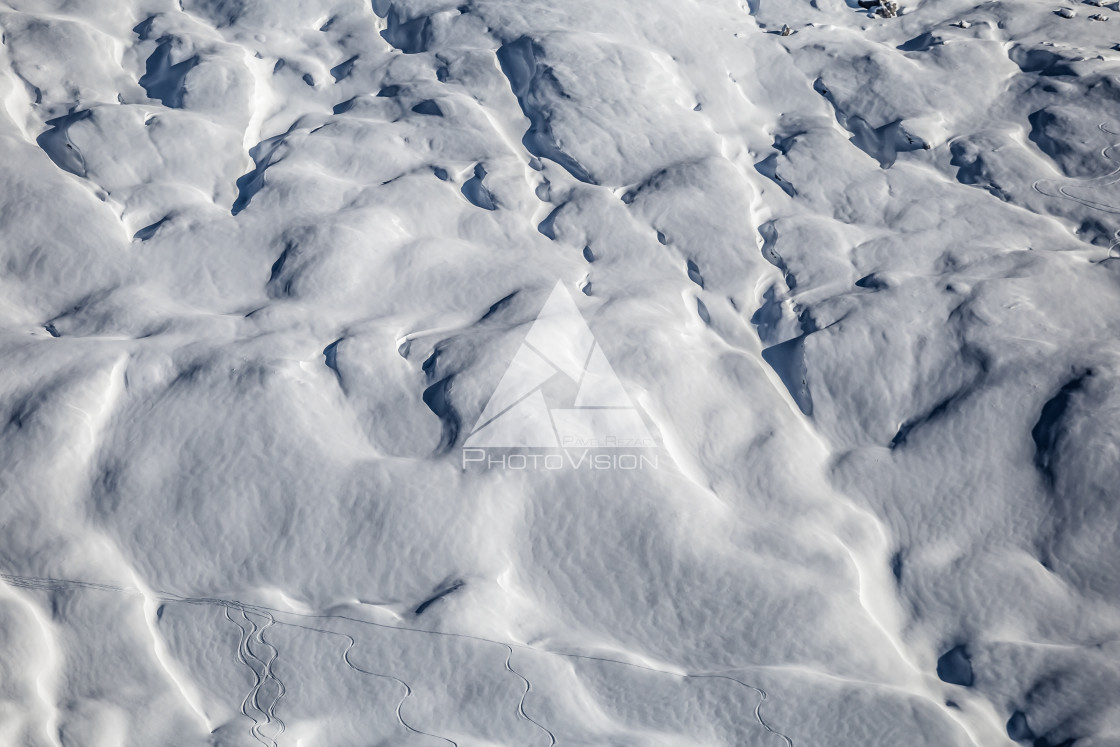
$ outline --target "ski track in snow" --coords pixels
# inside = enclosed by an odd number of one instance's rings
[[[268,747],[276,747],[276,740],[285,730],[284,722],[275,716],[275,710],[285,691],[284,684],[272,673],[272,666],[278,655],[277,649],[265,640],[264,633],[276,623],[271,614],[266,614],[266,623],[259,627],[241,605],[224,605],[225,618],[238,627],[241,636],[237,656],[239,662],[249,668],[253,674],[254,683],[241,705],[242,714],[254,722],[251,732],[255,739]],[[230,616],[230,609],[238,609],[241,618],[249,627],[243,627],[241,623]],[[271,697],[266,694],[267,702],[262,706],[261,691],[266,688],[275,690]],[[262,658],[253,650],[254,645],[267,650],[267,658]]]
[[[279,615],[307,619],[336,619],[397,632],[444,637],[498,646],[505,650],[504,668],[524,684],[524,690],[517,704],[518,716],[536,727],[546,736],[550,747],[558,743],[555,733],[525,712],[525,703],[532,689],[531,681],[512,666],[514,648],[556,657],[599,662],[633,668],[686,680],[721,680],[736,684],[756,694],[759,698],[752,711],[758,725],[790,747],[794,747],[791,739],[769,725],[760,711],[769,694],[764,690],[728,674],[710,673],[679,673],[640,664],[602,657],[556,651],[518,643],[505,642],[468,634],[389,625],[343,615],[325,615],[303,614],[218,598],[187,598],[160,593],[158,599],[165,603],[214,606],[222,609],[227,620],[237,626],[241,635],[237,656],[239,662],[250,669],[254,676],[254,684],[242,704],[242,714],[254,722],[251,733],[258,742],[275,747],[276,737],[284,733],[285,725],[275,714],[275,709],[286,690],[270,669],[279,654],[263,637],[266,630],[274,625],[281,625],[344,638],[349,642],[341,658],[348,667],[362,674],[393,681],[403,688],[404,694],[394,709],[401,727],[415,734],[432,737],[456,746],[454,740],[420,729],[407,721],[401,709],[414,690],[407,682],[393,675],[366,670],[354,664],[350,658],[351,651],[358,645],[354,637],[344,633],[277,619]],[[0,580],[13,587],[41,591],[65,590],[96,591],[140,595],[139,590],[73,580],[24,577],[0,573]],[[271,682],[276,686],[277,693],[262,708],[259,699],[262,686]],[[269,651],[264,660],[252,650],[253,642]],[[247,628],[229,615],[235,610],[246,623]],[[259,627],[250,615],[262,616],[267,622]]]
[[[1057,197],[1071,200],[1090,208],[1113,214],[1120,214],[1120,206],[1096,201],[1072,194],[1067,191],[1072,185],[1081,188],[1091,189],[1111,186],[1120,182],[1120,162],[1110,154],[1120,147],[1120,142],[1108,146],[1101,150],[1100,155],[1105,160],[1119,165],[1110,172],[1102,176],[1079,180],[1067,180],[1063,182],[1050,179],[1040,179],[1031,186],[1036,191],[1048,197]],[[1113,135],[1120,135],[1106,127],[1106,123],[1102,123],[1097,127],[1102,132]],[[1057,184],[1056,194],[1048,192],[1042,186]]]
[[[1031,185],[1036,192],[1048,197],[1067,199],[1092,209],[1120,216],[1120,205],[1105,203],[1089,199],[1083,196],[1072,194],[1067,190],[1074,186],[1081,189],[1092,189],[1112,186],[1120,182],[1120,161],[1109,154],[1120,147],[1120,143],[1116,143],[1103,148],[1100,153],[1103,159],[1119,165],[1107,174],[1089,179],[1060,181],[1052,179],[1040,179]],[[1120,257],[1114,253],[1120,242],[1120,227],[1114,233],[1108,248],[1108,258]],[[1107,128],[1107,123],[1100,123],[1097,128],[1102,132],[1119,137],[1120,133]],[[1056,184],[1056,192],[1049,192],[1044,187]]]

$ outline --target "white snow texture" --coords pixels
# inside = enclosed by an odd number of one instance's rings
[[[896,7],[846,0],[0,0],[0,746],[349,746],[1120,747],[1120,53],[1113,49],[1116,5],[1013,0],[905,0]],[[619,422],[657,447],[560,450],[560,467],[525,460],[564,433],[595,435]],[[533,324],[556,292],[568,321]],[[480,427],[510,413],[499,438]]]

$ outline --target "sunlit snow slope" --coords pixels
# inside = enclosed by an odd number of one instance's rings
[[[0,746],[721,745],[771,747],[1118,747],[1120,730],[1120,257],[1120,10],[1035,0],[910,0],[893,19],[840,0],[75,0],[0,0]],[[657,442],[657,469],[499,469],[464,463],[463,446],[557,281],[569,293]]]

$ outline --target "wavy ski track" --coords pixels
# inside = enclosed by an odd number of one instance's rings
[[[754,717],[760,727],[783,742],[786,747],[795,747],[792,739],[769,725],[762,714],[762,705],[768,698],[768,692],[727,673],[715,672],[679,672],[617,659],[545,649],[525,644],[511,643],[469,634],[431,630],[386,624],[343,615],[309,614],[275,609],[234,600],[210,597],[185,597],[165,592],[156,592],[161,602],[215,606],[224,608],[227,618],[242,630],[242,641],[239,650],[239,660],[258,674],[258,680],[246,698],[265,718],[264,725],[255,720],[253,736],[271,747],[275,742],[262,741],[260,727],[278,723],[277,736],[283,733],[283,723],[271,713],[283,692],[283,686],[271,673],[271,663],[276,659],[276,649],[262,639],[263,631],[275,624],[346,638],[349,643],[341,658],[348,667],[364,675],[391,680],[402,686],[404,693],[395,710],[398,721],[402,727],[415,734],[434,738],[457,747],[458,742],[417,728],[405,720],[402,710],[405,702],[413,693],[413,688],[397,676],[361,669],[350,660],[350,653],[358,643],[348,634],[284,620],[283,615],[303,620],[334,619],[394,631],[467,640],[499,646],[506,650],[505,669],[519,678],[526,685],[518,704],[518,715],[536,726],[549,738],[549,747],[557,744],[556,734],[524,712],[524,705],[532,686],[530,681],[512,666],[513,648],[551,656],[618,665],[674,677],[683,680],[725,680],[753,692],[758,699],[753,710]],[[141,595],[137,589],[65,579],[29,577],[0,573],[0,581],[16,587],[37,590],[71,589]],[[267,708],[260,709],[257,703],[260,687],[265,679],[264,672],[279,686],[278,695]],[[250,650],[249,639],[274,652],[267,661],[259,658]],[[238,612],[252,625],[249,632],[228,615],[231,609]],[[269,623],[259,629],[250,617],[250,613],[265,618]],[[264,667],[259,675],[252,659]],[[242,656],[248,650],[251,657]]]
[[[241,633],[237,655],[238,661],[253,671],[255,682],[241,704],[241,713],[254,722],[251,732],[255,739],[268,747],[277,747],[276,739],[285,731],[284,722],[275,716],[275,708],[285,693],[285,685],[272,673],[272,665],[278,656],[278,650],[264,639],[264,632],[276,623],[271,613],[265,615],[266,623],[259,627],[244,609],[239,610],[241,617],[249,627],[245,627],[230,615],[231,606],[226,606],[224,611],[226,619],[236,625]],[[262,689],[266,686],[275,691],[269,701],[262,706],[261,699]],[[267,658],[263,658],[255,652],[253,643],[259,648],[267,649]]]
[[[1047,197],[1071,200],[1089,208],[1112,214],[1120,214],[1120,207],[1092,200],[1069,193],[1066,187],[1071,185],[1086,188],[1097,188],[1111,186],[1120,182],[1120,161],[1109,154],[1120,147],[1120,143],[1114,143],[1101,150],[1102,158],[1113,163],[1118,163],[1117,167],[1107,174],[1097,177],[1075,180],[1066,180],[1066,184],[1060,184],[1060,180],[1042,179],[1035,181],[1032,185],[1033,190]],[[1116,249],[1120,242],[1120,228],[1114,232],[1108,251],[1108,258],[1118,258]],[[1100,123],[1097,128],[1108,135],[1120,136],[1120,132],[1114,131],[1106,127],[1106,123]],[[1057,184],[1056,194],[1046,191],[1043,186]]]
[[[1103,148],[1100,154],[1104,160],[1119,164],[1114,170],[1102,176],[1083,179],[1069,179],[1065,180],[1041,179],[1034,182],[1031,187],[1037,192],[1047,197],[1068,199],[1090,208],[1114,214],[1120,214],[1120,207],[1092,200],[1072,194],[1066,191],[1068,186],[1091,188],[1097,188],[1110,186],[1120,182],[1120,162],[1110,154],[1120,147],[1120,143],[1116,143]],[[1120,132],[1115,132],[1107,128],[1105,123],[1100,123],[1097,128],[1104,133],[1120,137]],[[1056,195],[1044,190],[1044,186],[1051,184],[1057,184]]]
[[[390,680],[402,687],[405,691],[395,709],[395,714],[399,724],[407,730],[417,735],[428,736],[458,747],[458,743],[451,739],[415,727],[406,720],[402,712],[405,701],[413,695],[413,689],[407,682],[393,675],[375,672],[364,669],[354,664],[350,659],[350,653],[357,644],[353,637],[345,633],[291,623],[281,623],[313,632],[342,637],[348,641],[348,645],[342,656],[343,662],[351,669],[361,674],[374,677]]]
[[[525,701],[531,689],[531,682],[519,672],[513,669],[511,662],[513,654],[512,646],[502,643],[507,651],[507,656],[505,662],[505,669],[521,679],[525,686],[524,690],[518,704],[518,712],[521,717],[537,726],[540,729],[545,732],[549,739],[549,747],[555,745],[557,740],[553,732],[542,724],[531,717],[525,712],[524,707]]]

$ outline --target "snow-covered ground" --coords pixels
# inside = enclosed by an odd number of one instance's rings
[[[1042,0],[906,0],[893,19],[841,0],[0,0],[0,744],[17,746],[724,745],[859,747],[1118,747],[1120,727],[1120,110],[1120,9]],[[471,453],[503,392],[533,371],[560,371],[527,400],[555,421],[583,407],[572,393],[593,342],[598,388],[653,438],[631,470],[621,448],[567,450],[562,468],[519,469],[525,448]]]

